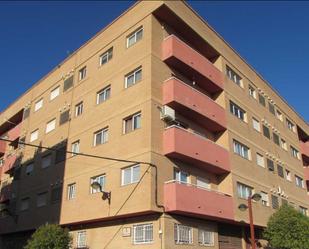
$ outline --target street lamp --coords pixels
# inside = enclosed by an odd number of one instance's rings
[[[96,181],[95,181],[91,183],[91,187],[96,190],[101,192],[102,194],[102,199],[105,200],[107,199],[108,200],[108,204],[110,204],[111,200],[111,192],[107,192],[102,190],[102,187],[100,183]]]
[[[257,193],[253,194],[253,195],[248,197],[248,205],[244,204],[240,204],[238,207],[240,211],[247,211],[245,210],[249,209],[249,217],[250,225],[251,243],[251,247],[252,249],[256,249],[255,244],[255,237],[254,228],[253,219],[252,204],[252,200],[257,201],[259,201],[261,198],[261,194]]]

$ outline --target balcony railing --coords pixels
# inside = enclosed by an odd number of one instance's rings
[[[164,205],[166,212],[173,213],[182,214],[200,217],[205,217],[216,220],[234,220],[233,201],[231,196],[220,192],[198,187],[198,186],[191,184],[185,184],[174,181],[170,181],[165,183],[164,188]]]
[[[181,160],[190,164],[207,169],[209,171],[217,174],[221,174],[230,172],[230,166],[229,155],[228,151],[219,145],[197,134],[188,131],[184,129],[177,126],[172,126],[167,128],[164,132],[163,137],[163,151],[164,155],[170,158]]]
[[[162,46],[162,60],[170,66],[176,69],[185,75],[189,78],[194,79],[198,82],[199,86],[211,93],[222,91],[224,87],[224,77],[221,71],[214,66],[210,61],[198,52],[182,41],[174,35],[171,35],[164,39]]]
[[[180,80],[174,77],[172,77],[164,82],[163,87],[163,104],[169,106],[178,111],[183,115],[188,117],[192,119],[209,130],[214,132],[221,131],[226,129],[226,121],[225,110],[219,105],[206,95],[194,88],[186,84]]]

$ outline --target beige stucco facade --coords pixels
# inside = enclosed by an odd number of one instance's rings
[[[209,248],[246,248],[248,233],[248,213],[239,211],[238,206],[248,200],[239,197],[238,183],[244,184],[257,193],[262,191],[268,194],[268,203],[253,202],[254,220],[259,230],[265,226],[270,215],[277,209],[273,207],[271,195],[279,197],[279,205],[285,200],[296,207],[309,208],[304,166],[309,155],[302,155],[301,143],[306,143],[309,132],[308,124],[213,30],[186,3],[179,1],[140,1],[133,6],[60,64],[0,114],[0,135],[5,138],[18,122],[21,126],[18,136],[19,141],[54,149],[18,146],[6,141],[4,152],[0,156],[4,159],[1,176],[2,196],[2,209],[9,210],[0,217],[1,248],[13,248],[11,242],[18,248],[32,231],[45,222],[59,224],[70,229],[73,237],[74,248],[78,248],[78,232],[85,231],[87,248],[193,248],[204,248],[199,239],[199,229],[206,229],[212,238]],[[219,131],[215,131],[196,118],[208,115],[192,116],[197,110],[193,107],[180,109],[181,103],[176,104],[175,119],[170,122],[162,119],[164,92],[161,87],[170,77],[176,77],[182,81],[191,82],[189,92],[193,89],[212,101],[220,108],[224,108],[225,127]],[[197,68],[204,60],[194,61],[189,65],[178,61],[162,59],[163,41],[172,35],[183,41],[188,47],[187,57],[196,58],[203,57],[211,62],[211,70],[222,74],[224,87],[216,91],[212,88],[217,79],[207,80]],[[187,174],[186,184],[197,202],[187,203],[176,199],[171,208],[165,204],[172,198],[165,187],[172,181],[177,170]],[[187,144],[182,152],[166,153],[165,133],[170,125],[200,136],[179,143]],[[90,179],[100,175],[105,175],[104,191],[111,191],[111,201],[102,200],[102,193],[91,194]],[[134,227],[140,224],[152,224],[152,240],[137,244],[134,239]],[[203,163],[197,152],[195,140],[202,138],[212,145],[213,151],[202,151],[204,159],[213,154],[216,162]],[[123,185],[123,169],[133,165],[140,165],[139,181]],[[177,241],[175,224],[180,224],[190,228],[190,243]],[[125,119],[140,112],[140,125],[130,132],[124,132]],[[91,156],[66,154],[66,160],[59,160],[59,149],[64,146],[70,152],[75,141],[79,141],[79,152]],[[126,75],[138,68],[142,70],[141,79],[131,86],[126,88]],[[102,129],[108,129],[108,137],[103,144],[95,145],[94,134]],[[248,157],[244,158],[234,152],[234,140],[248,147]],[[245,112],[243,120],[230,113],[230,100]],[[142,27],[142,37],[131,46],[127,46],[127,38]],[[101,103],[97,103],[98,93],[110,85],[110,97]],[[228,151],[228,166],[222,170],[222,165],[216,164],[220,160],[221,150]],[[239,85],[229,79],[226,72],[227,66],[242,79]],[[112,59],[100,66],[100,56],[113,47]],[[199,179],[208,179],[207,196],[199,190]],[[286,150],[273,142],[273,132],[286,142]],[[282,113],[282,119],[270,112],[268,106],[269,101]],[[20,158],[20,162],[6,166],[9,153]],[[72,75],[74,80],[71,88],[64,90],[64,80]],[[55,128],[46,134],[46,124],[56,118]],[[266,124],[271,134],[270,140],[263,135],[262,124]],[[50,155],[52,159],[48,167],[42,168],[43,158]],[[60,116],[68,110],[70,114],[68,120],[60,124]],[[265,167],[257,166],[257,153],[263,156]],[[83,114],[76,116],[76,105],[83,102]],[[51,100],[51,91],[60,86],[59,96]],[[252,123],[253,118],[260,122],[261,132],[254,129]],[[266,103],[266,108],[259,103],[258,93],[263,93]],[[275,171],[269,171],[266,158],[273,160]],[[38,195],[46,193],[44,205],[38,204]],[[222,203],[229,203],[228,213],[223,214],[221,208]],[[80,69],[86,66],[86,78],[80,79]],[[286,118],[294,124],[294,131],[287,129]],[[34,112],[35,104],[43,98],[43,106]],[[70,198],[69,187],[75,183],[74,198]],[[277,164],[283,166],[284,177],[278,175]],[[249,95],[249,85],[256,90],[256,98]],[[291,145],[298,151],[297,158],[291,156]],[[31,142],[31,134],[38,129],[38,138]],[[207,198],[218,201],[208,209]],[[302,187],[296,185],[296,175],[303,180]],[[198,206],[198,199],[203,199],[206,208]],[[127,160],[121,162],[92,156]],[[209,116],[204,119],[211,124],[216,122]],[[33,169],[29,173],[26,166],[33,163]],[[25,205],[25,198],[29,200],[27,208],[20,208]],[[30,107],[30,115],[25,118],[25,112]],[[290,171],[291,180],[287,179],[286,170]],[[62,191],[61,197],[55,193],[55,189]],[[207,87],[201,90],[203,79]]]

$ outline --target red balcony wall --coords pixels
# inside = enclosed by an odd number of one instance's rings
[[[164,131],[163,138],[163,152],[165,156],[172,158],[181,160],[194,165],[200,167],[207,169],[207,170],[217,174],[227,173],[230,172],[230,167],[229,154],[227,150],[209,140],[204,138],[199,135],[191,133],[183,129],[176,127],[170,127]]]
[[[5,141],[1,141],[0,139],[0,156],[4,155],[5,154],[6,146],[6,142]]]
[[[20,135],[21,129],[21,123],[19,124],[10,130],[8,132],[8,139],[15,141]]]
[[[309,164],[309,141],[305,142],[300,142],[300,146],[301,152],[303,159],[308,166]]]
[[[14,167],[16,166],[17,158],[17,156],[15,155],[10,155],[12,156],[7,156],[5,159],[4,165],[2,167],[2,174],[6,173]]]
[[[202,87],[210,93],[214,93],[223,90],[224,86],[224,77],[221,71],[216,68],[209,60],[192,48],[175,36],[171,35],[165,39],[162,44],[162,60],[179,71],[187,76],[195,79],[200,85]]]
[[[226,129],[226,121],[225,110],[206,95],[200,92],[186,84],[178,79],[174,78],[169,78],[163,85],[163,104],[171,107],[178,111],[183,115],[188,116],[196,122],[213,132],[222,131]]]
[[[166,212],[184,214],[201,217],[202,216],[213,219],[218,220],[234,220],[233,201],[232,197],[224,194],[208,190],[203,189],[188,185],[176,183],[166,183],[164,187],[164,205]]]

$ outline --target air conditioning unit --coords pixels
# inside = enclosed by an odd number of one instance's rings
[[[171,108],[170,107],[165,105],[165,106],[162,107],[161,116],[161,120],[163,120],[167,122],[170,122],[175,120],[175,110]]]

